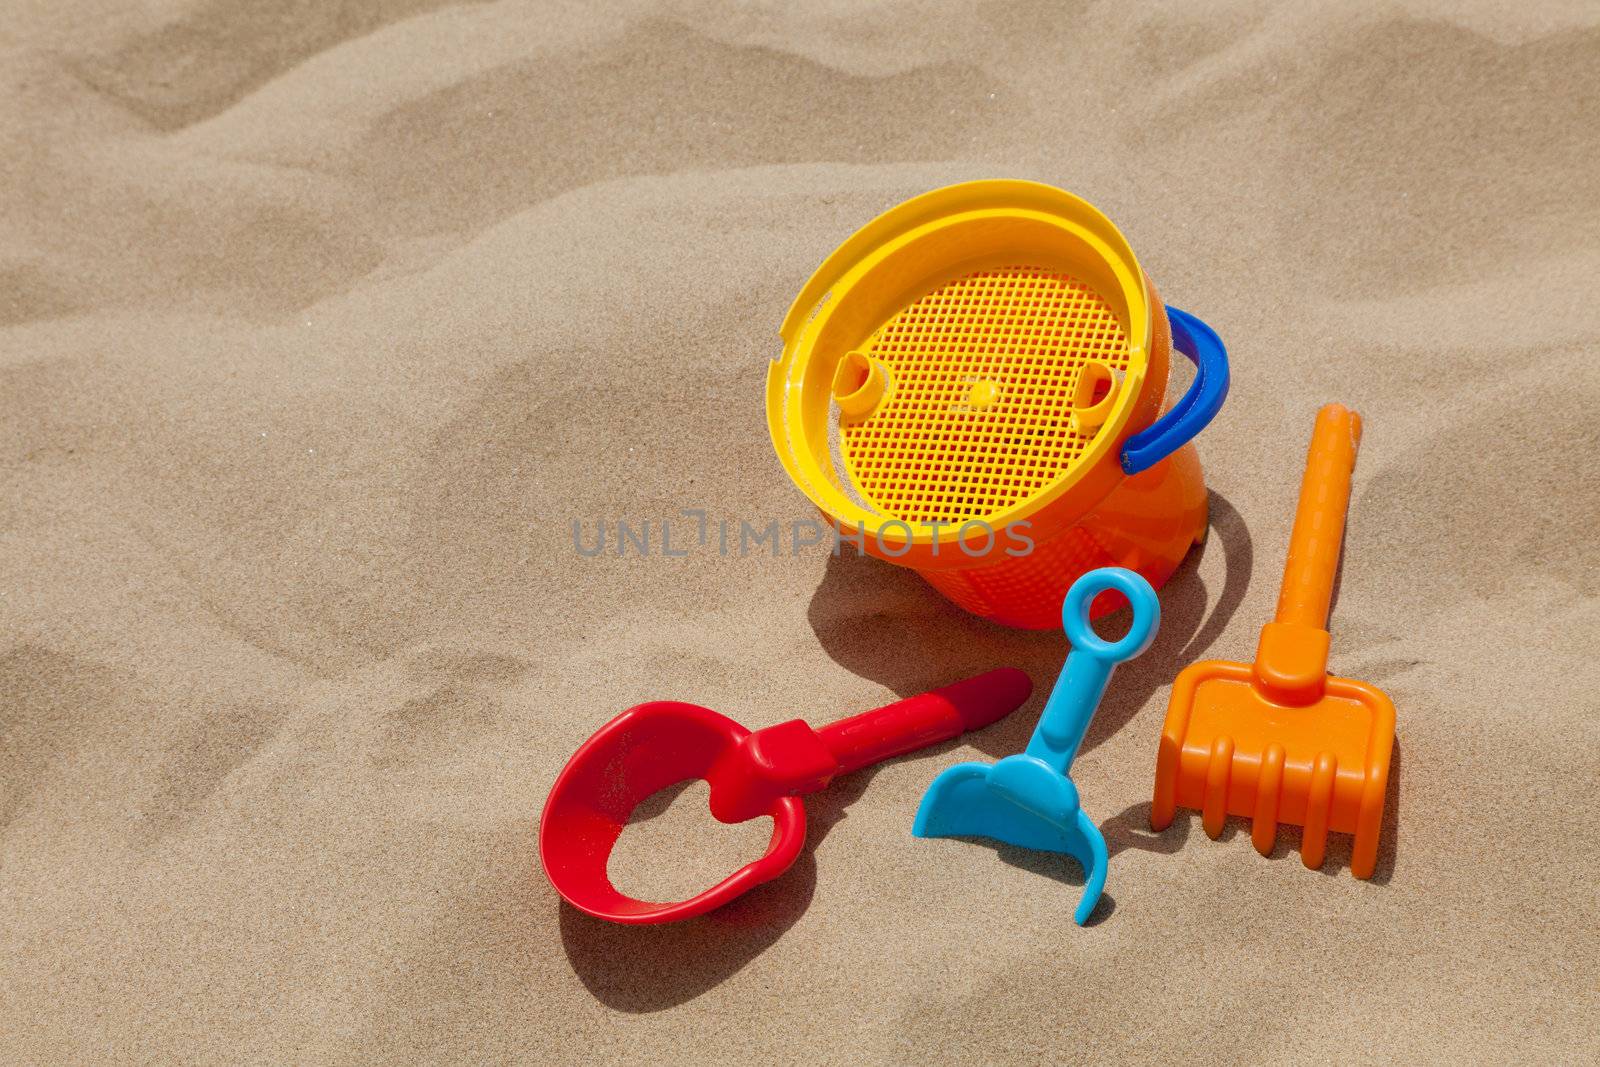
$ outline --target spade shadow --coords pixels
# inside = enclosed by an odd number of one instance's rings
[[[690,1001],[730,978],[777,941],[802,916],[814,894],[816,878],[815,848],[866,788],[877,768],[868,768],[836,780],[829,788],[807,798],[807,840],[794,865],[785,873],[705,915],[680,922],[633,926],[614,923],[587,915],[564,900],[560,903],[559,926],[563,947],[576,976],[597,999],[616,1010],[636,1014],[656,1012]],[[672,785],[641,802],[630,822],[658,816],[689,783]]]
[[[1188,822],[1179,821],[1177,832],[1158,834],[1149,831],[1150,802],[1146,801],[1128,808],[1100,825],[1107,847],[1108,859],[1130,849],[1170,855],[1182,848],[1188,836]],[[1001,861],[1018,869],[1057,881],[1080,892],[1085,882],[1084,871],[1075,859],[1056,853],[1029,849],[980,837],[961,836],[954,839],[993,849]],[[1115,912],[1116,903],[1110,892],[1104,892],[1084,926],[1097,926]]]
[[[1086,878],[1081,865],[1074,858],[1055,852],[1031,849],[987,838],[964,835],[950,835],[948,839],[991,849],[1000,861],[1017,869],[1056,881],[1075,891],[1065,909],[1068,923],[1079,901]],[[1108,892],[1103,891],[1084,926],[1096,927],[1116,910],[1115,898]]]
[[[1183,847],[1189,834],[1189,820],[1178,820],[1168,832],[1156,833],[1149,830],[1151,802],[1145,801],[1130,807],[1099,825],[1107,845],[1108,860],[1125,851],[1138,850],[1161,854],[1174,854]],[[1033,850],[981,837],[957,836],[952,839],[991,848],[1002,862],[1021,870],[1052,879],[1076,890],[1082,890],[1085,880],[1081,866],[1072,858],[1053,852]],[[1104,892],[1085,926],[1097,926],[1115,911],[1116,903],[1110,892]]]
[[[1067,650],[1060,630],[1029,631],[1002,627],[953,606],[910,570],[862,555],[832,556],[808,609],[808,619],[820,644],[833,660],[852,672],[905,696],[1001,665],[1020,667],[1036,682],[1027,709],[1034,714],[1012,715],[968,738],[971,744],[993,757],[1023,750],[1049,689],[1060,672]],[[1160,688],[1169,685],[1182,666],[1203,655],[1220,636],[1247,593],[1253,561],[1253,546],[1247,525],[1225,496],[1210,492],[1209,538],[1183,561],[1160,591],[1162,618],[1155,642],[1142,656],[1121,665],[1092,722],[1079,753],[1089,751],[1124,727]],[[1225,563],[1224,585],[1208,614],[1206,587],[1198,574],[1199,561],[1218,544]],[[1126,628],[1126,607],[1096,624],[1105,632]]]

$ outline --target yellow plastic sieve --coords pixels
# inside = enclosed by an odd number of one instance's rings
[[[1104,215],[1079,197],[1042,184],[1007,180],[964,183],[917,196],[870,222],[830,255],[800,293],[783,323],[784,350],[768,371],[766,412],[775,449],[792,479],[835,524],[860,534],[868,552],[915,568],[964,606],[1003,621],[1050,627],[1075,574],[1060,573],[1065,545],[1050,544],[1129,480],[1180,448],[1214,413],[1226,388],[1226,358],[1207,327],[1186,315],[1177,327],[1202,368],[1195,387],[1161,428],[1154,426],[1168,380],[1169,320],[1124,237]],[[1166,510],[1180,512],[1187,546],[1204,526],[1203,487],[1194,463],[1193,487],[1166,486]],[[1044,555],[1030,563],[997,547],[996,532],[1022,528]],[[1131,465],[1126,446],[1142,430],[1160,430]],[[1022,598],[1050,604],[1048,612],[1014,610]],[[1190,504],[1200,485],[1199,528]]]

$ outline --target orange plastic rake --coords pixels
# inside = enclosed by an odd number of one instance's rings
[[[1395,710],[1388,696],[1366,683],[1327,675],[1330,635],[1326,629],[1360,431],[1360,417],[1338,404],[1329,404],[1318,413],[1292,534],[1276,618],[1263,628],[1254,664],[1207,660],[1187,667],[1175,682],[1158,754],[1151,825],[1158,832],[1172,823],[1177,807],[1199,808],[1207,835],[1217,839],[1229,814],[1253,818],[1252,841],[1262,855],[1270,854],[1280,822],[1303,826],[1301,856],[1308,869],[1323,865],[1328,831],[1354,833],[1351,874],[1368,879],[1374,872],[1395,731]]]

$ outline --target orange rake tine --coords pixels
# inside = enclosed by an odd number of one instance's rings
[[[1369,879],[1375,868],[1395,730],[1395,710],[1388,696],[1368,684],[1326,674],[1330,640],[1326,626],[1338,563],[1360,429],[1358,415],[1332,403],[1319,410],[1302,485],[1275,620],[1263,626],[1254,664],[1207,660],[1187,667],[1175,681],[1158,753],[1151,823],[1158,832],[1172,823],[1178,806],[1200,810],[1207,835],[1218,838],[1229,814],[1252,818],[1252,844],[1264,855],[1271,853],[1280,823],[1302,826],[1302,861],[1313,870],[1323,864],[1329,832],[1354,834],[1351,874]]]

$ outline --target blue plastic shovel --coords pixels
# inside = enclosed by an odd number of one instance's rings
[[[993,763],[963,763],[943,771],[926,790],[912,830],[917,837],[965,836],[985,837],[1021,847],[1070,855],[1082,865],[1085,876],[1084,891],[1073,918],[1083,925],[1102,896],[1109,858],[1103,835],[1080,806],[1078,790],[1069,776],[1071,764],[1116,665],[1139,655],[1149,647],[1158,629],[1160,609],[1154,590],[1143,577],[1125,568],[1103,568],[1084,575],[1073,584],[1063,602],[1063,628],[1072,648],[1025,752]],[[1089,609],[1095,597],[1108,589],[1122,592],[1132,607],[1132,623],[1127,633],[1114,643],[1103,640],[1089,625]]]

